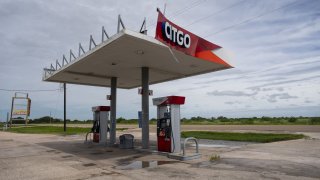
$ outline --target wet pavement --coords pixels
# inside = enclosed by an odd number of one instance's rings
[[[179,161],[167,158],[165,154],[157,153],[154,151],[143,151],[139,148],[133,149],[120,149],[116,147],[109,147],[93,144],[83,144],[84,136],[64,136],[50,135],[18,134],[3,132],[0,131],[0,177],[4,177],[9,180],[18,179],[72,179],[76,180],[89,179],[320,179],[320,140],[316,138],[304,139],[281,142],[269,143],[255,143],[220,141],[200,140],[200,151],[202,155],[201,159],[186,161]],[[220,158],[214,161],[210,161],[211,157],[217,154]],[[188,152],[192,151],[196,148],[189,144],[188,148]],[[156,142],[151,141],[153,149]]]
[[[116,169],[127,170],[137,169],[148,168],[155,168],[162,165],[169,164],[179,163],[179,161],[135,161],[128,163],[128,162],[116,167]]]

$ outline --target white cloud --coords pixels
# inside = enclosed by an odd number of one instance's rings
[[[257,94],[256,92],[250,93],[248,93],[240,91],[214,91],[206,93],[209,95],[218,96],[253,96]]]
[[[268,96],[268,101],[272,103],[274,103],[278,101],[279,100],[295,99],[299,97],[295,96],[292,96],[287,93],[279,93],[277,94],[273,94]]]

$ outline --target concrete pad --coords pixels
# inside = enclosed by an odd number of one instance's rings
[[[320,179],[320,139],[304,139],[280,142],[261,144],[236,144],[237,148],[232,148],[232,143],[224,143],[226,147],[201,147],[200,152],[202,155],[201,159],[186,161],[179,161],[170,159],[163,155],[156,153],[145,151],[141,151],[137,148],[132,150],[126,149],[121,149],[83,143],[85,135],[67,136],[51,135],[19,134],[4,132],[0,131],[0,179],[60,179],[72,179],[76,180],[85,179]],[[212,155],[219,155],[221,159],[210,163],[209,159]],[[194,147],[188,145],[188,151],[193,153]],[[150,143],[155,145],[155,140]]]

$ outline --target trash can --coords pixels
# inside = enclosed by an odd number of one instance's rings
[[[134,136],[131,134],[124,134],[120,136],[119,135],[120,143],[119,147],[122,149],[132,149],[134,145],[133,146],[134,142],[133,144]]]

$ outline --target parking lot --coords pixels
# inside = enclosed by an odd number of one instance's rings
[[[84,135],[61,136],[57,135],[19,134],[0,131],[0,179],[165,179],[268,179],[320,179],[320,133],[315,129],[304,127],[298,131],[303,130],[311,137],[304,139],[270,143],[263,144],[259,143],[238,143],[200,140],[200,151],[202,155],[201,159],[186,161],[179,161],[167,158],[165,155],[155,152],[155,133],[150,129],[151,150],[147,151],[140,149],[140,129],[132,127],[125,131],[117,134],[128,133],[135,135],[135,149],[126,150],[115,147],[109,147],[96,145],[89,143],[84,144]],[[227,129],[230,131],[249,131],[246,127],[238,129]],[[221,158],[214,161],[209,161],[213,155],[217,155]],[[196,126],[192,127],[182,127],[182,129],[200,129]],[[290,127],[289,130],[281,129],[275,132],[291,132]],[[194,147],[190,146],[187,151],[192,154]],[[251,131],[259,131],[262,129],[252,130]],[[208,129],[214,130],[213,126]],[[266,129],[262,131],[273,131]]]

